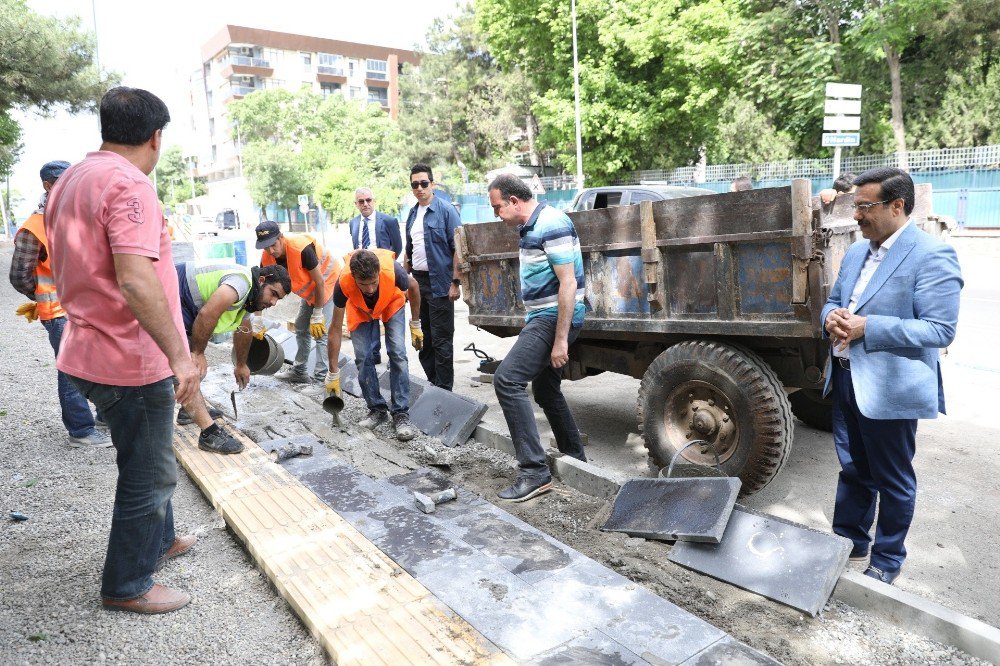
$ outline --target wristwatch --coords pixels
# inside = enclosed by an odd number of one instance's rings
[[[453,279],[452,282],[452,284],[456,286],[460,286],[461,282],[461,280],[459,279]]]

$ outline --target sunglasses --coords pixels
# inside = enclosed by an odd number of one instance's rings
[[[357,199],[356,203],[361,204],[368,204],[373,202],[373,198],[365,198],[363,199]]]
[[[421,181],[411,181],[411,188],[416,189],[420,188],[427,189],[431,185],[431,181],[427,180],[423,180]]]

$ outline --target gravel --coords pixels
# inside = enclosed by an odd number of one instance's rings
[[[190,554],[172,561],[156,576],[156,581],[192,593],[191,605],[170,615],[147,617],[102,611],[98,601],[99,580],[109,526],[116,472],[112,449],[87,451],[67,448],[59,417],[54,364],[42,327],[12,316],[20,298],[8,288],[0,294],[0,320],[6,324],[0,347],[0,498],[0,663],[139,663],[324,664],[324,653],[182,471],[174,501],[178,533],[196,532],[200,542]],[[984,664],[964,653],[882,623],[865,613],[832,601],[817,619],[667,562],[668,545],[600,531],[611,505],[557,483],[553,492],[532,501],[503,508],[759,650],[787,664]],[[238,397],[240,428],[256,441],[307,433],[315,434],[336,455],[370,476],[381,478],[436,462],[451,464],[445,471],[460,485],[490,499],[513,478],[517,463],[505,453],[473,443],[445,450],[437,440],[422,435],[406,443],[396,442],[388,425],[371,432],[352,426],[367,413],[362,400],[348,396],[339,431],[319,409],[320,385],[290,386],[269,377],[257,377]],[[203,388],[207,398],[231,416],[229,347],[212,345],[209,351],[211,368]],[[6,275],[12,250],[0,246],[0,272]],[[8,520],[9,511],[21,511],[30,517],[25,523]]]

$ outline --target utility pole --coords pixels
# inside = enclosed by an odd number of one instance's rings
[[[575,119],[576,145],[576,182],[578,190],[584,188],[584,181],[582,157],[582,142],[581,119],[580,103],[579,70],[577,42],[576,1],[571,0],[572,28],[573,61],[574,77]]]

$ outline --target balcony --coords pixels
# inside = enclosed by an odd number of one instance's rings
[[[378,88],[385,89],[389,87],[390,83],[387,77],[384,73],[376,73],[370,72],[366,74],[365,85],[370,88]],[[373,74],[378,74],[381,78],[372,78]]]
[[[344,77],[345,75],[343,67],[336,66],[322,65],[318,65],[317,68],[318,74],[328,75],[329,76]]]
[[[235,75],[252,75],[266,78],[273,75],[273,68],[268,59],[242,55],[230,54],[220,73],[223,78],[229,78]]]
[[[270,63],[267,59],[237,55],[232,55],[228,58],[231,64],[241,66],[271,69]]]
[[[224,103],[228,103],[237,99],[240,99],[260,89],[260,88],[232,84],[229,89],[224,91]]]

